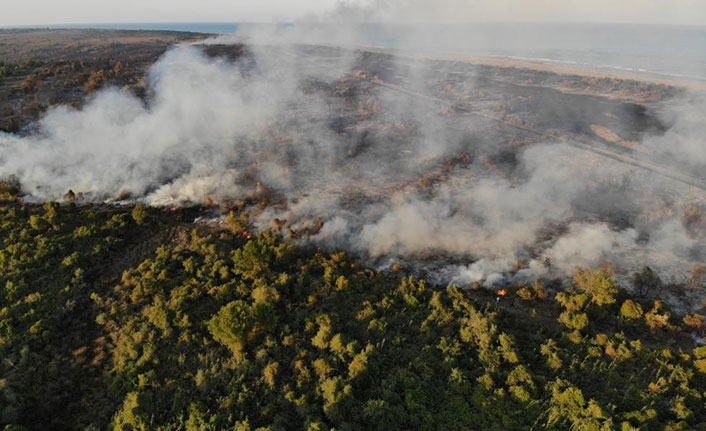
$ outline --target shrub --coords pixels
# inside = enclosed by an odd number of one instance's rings
[[[131,213],[131,215],[134,221],[139,225],[141,225],[146,221],[147,217],[147,212],[143,205],[140,204],[136,204]]]
[[[544,287],[539,281],[535,281],[534,285],[533,285],[532,289],[536,298],[542,300],[546,299],[548,295],[548,293]]]
[[[648,326],[654,333],[657,329],[668,328],[670,327],[669,322],[670,317],[670,313],[666,310],[664,310],[664,306],[662,302],[658,300],[656,300],[652,309],[644,316]]]
[[[263,376],[266,382],[270,387],[274,387],[276,382],[276,377],[278,373],[279,368],[279,364],[276,362],[270,362],[263,370]]]
[[[106,74],[103,70],[99,70],[91,73],[87,82],[84,87],[84,91],[87,93],[91,93],[101,88],[107,80]]]
[[[215,339],[231,349],[236,353],[240,353],[246,344],[247,337],[252,327],[252,316],[250,307],[243,301],[233,301],[222,307],[217,314],[212,317],[208,324],[208,328],[214,338]]]
[[[525,286],[521,286],[516,292],[517,296],[519,297],[523,300],[528,302],[533,300],[534,299],[534,295],[532,291],[527,287]]]
[[[126,431],[131,430],[140,431],[149,429],[149,411],[151,407],[151,401],[149,397],[142,393],[131,392],[126,397],[118,414],[114,417],[112,429],[116,431]]]
[[[566,311],[560,314],[559,321],[569,329],[580,330],[584,329],[588,324],[588,317],[586,313],[573,313]]]
[[[621,317],[628,320],[637,320],[642,318],[644,313],[642,307],[637,303],[629,299],[622,304],[620,311]]]
[[[271,287],[261,285],[254,288],[251,293],[251,296],[255,304],[276,303],[280,298],[279,294],[277,290]]]
[[[0,181],[0,202],[14,202],[18,200],[20,191],[19,184],[14,181]]]
[[[32,215],[29,219],[29,224],[32,228],[33,229],[38,231],[42,231],[46,229],[48,225],[46,221],[41,217],[37,215]]]
[[[618,292],[612,276],[612,270],[609,265],[597,270],[583,270],[577,269],[574,275],[573,282],[576,288],[587,293],[591,297],[591,302],[599,306],[603,306],[612,304],[616,301],[615,297]]]
[[[684,324],[688,327],[694,329],[700,329],[704,328],[705,324],[705,320],[704,316],[699,314],[693,313],[688,313],[683,319]]]
[[[246,212],[238,216],[234,211],[230,211],[226,219],[226,224],[230,230],[234,233],[240,233],[248,229],[248,220]]]
[[[349,377],[352,379],[357,377],[362,374],[367,370],[368,364],[368,360],[369,356],[372,351],[372,346],[368,345],[365,350],[363,350],[357,354],[355,356],[349,365],[348,369],[349,373]]]
[[[42,82],[35,74],[31,74],[24,79],[19,85],[19,89],[26,93],[30,93],[36,91],[42,87]]]

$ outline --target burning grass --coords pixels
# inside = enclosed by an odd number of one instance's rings
[[[96,98],[84,111],[49,114],[41,124],[45,131],[4,145],[8,148],[39,148],[34,161],[11,152],[3,153],[0,172],[11,172],[31,162],[21,190],[28,201],[59,198],[71,189],[64,199],[80,205],[100,201],[139,201],[173,210],[194,205],[214,220],[232,209],[249,215],[249,220],[225,220],[233,234],[246,239],[256,231],[270,229],[295,241],[348,250],[381,269],[394,268],[433,274],[440,285],[452,282],[469,286],[475,283],[503,286],[529,277],[552,279],[570,275],[575,266],[592,266],[616,259],[616,274],[627,277],[647,262],[659,271],[684,270],[704,256],[699,237],[703,222],[697,203],[704,190],[654,175],[646,164],[658,165],[657,155],[632,144],[646,135],[659,136],[668,127],[650,107],[606,97],[590,97],[522,81],[531,72],[517,71],[519,82],[499,78],[472,64],[406,63],[386,54],[319,47],[296,48],[262,47],[249,51],[240,46],[209,45],[172,50],[151,72],[154,84],[143,101],[122,93],[96,91]],[[97,88],[125,69],[116,65],[94,79]],[[112,129],[119,143],[95,143],[94,135]],[[90,142],[90,151],[75,154],[76,141]],[[332,71],[339,62],[348,68]]]

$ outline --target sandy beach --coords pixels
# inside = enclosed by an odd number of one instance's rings
[[[443,61],[456,62],[501,69],[506,71],[499,74],[513,80],[517,84],[514,71],[521,70],[539,73],[536,75],[552,74],[562,78],[579,78],[586,86],[585,90],[576,87],[577,82],[573,82],[567,88],[568,81],[553,81],[549,86],[566,91],[578,94],[595,94],[640,102],[646,102],[655,101],[655,97],[651,95],[646,96],[642,93],[647,86],[659,86],[701,92],[706,91],[706,82],[683,79],[675,79],[662,78],[645,74],[627,72],[603,70],[595,68],[557,64],[552,64],[540,61],[486,56],[474,56],[452,53],[400,50],[380,48],[364,48],[365,51],[375,52],[421,60]],[[628,90],[619,84],[611,91],[596,91],[595,85],[598,80],[632,82],[639,85],[635,88],[638,92],[633,92],[631,85]]]
[[[511,68],[526,69],[553,73],[563,75],[573,75],[592,78],[607,78],[637,81],[661,85],[684,88],[701,91],[706,91],[706,82],[701,82],[684,80],[659,78],[647,75],[625,72],[611,71],[607,71],[585,67],[579,67],[554,64],[550,64],[538,61],[491,57],[467,57],[455,55],[446,55],[440,54],[438,59],[467,62],[483,65]]]

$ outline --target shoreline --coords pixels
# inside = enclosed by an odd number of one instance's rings
[[[405,50],[375,47],[362,47],[358,49],[416,59],[465,63],[481,66],[499,67],[505,69],[521,69],[567,76],[577,76],[582,78],[613,79],[658,85],[697,91],[706,91],[706,81],[702,81],[674,78],[662,78],[652,75],[648,71],[644,73],[614,70],[607,70],[587,65],[569,65],[557,63],[550,63],[541,60],[527,59],[499,56],[479,56],[457,53]]]
[[[473,57],[465,58],[454,58],[455,61],[469,62],[475,64],[511,68],[528,69],[537,71],[555,73],[561,75],[572,75],[590,78],[606,78],[635,81],[680,88],[684,88],[702,91],[706,91],[706,82],[700,82],[675,78],[661,78],[650,75],[649,72],[642,73],[634,72],[608,71],[588,66],[573,66],[557,64],[551,64],[537,60],[524,60],[502,57]]]

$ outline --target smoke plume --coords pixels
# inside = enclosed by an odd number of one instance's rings
[[[648,170],[557,141],[528,134],[462,110],[449,114],[449,106],[428,95],[444,91],[446,73],[454,72],[452,64],[431,64],[416,57],[394,57],[346,48],[303,45],[299,43],[327,40],[319,33],[282,28],[252,29],[247,34],[249,58],[234,61],[205,55],[201,46],[179,46],[166,53],[151,69],[148,76],[149,96],[144,101],[120,89],[103,89],[80,109],[53,107],[26,136],[0,134],[0,177],[17,177],[28,201],[60,200],[69,189],[82,193],[82,201],[134,200],[157,206],[256,201],[261,205],[249,207],[255,226],[293,232],[300,241],[349,250],[382,267],[398,261],[428,270],[442,282],[495,284],[541,277],[562,277],[578,266],[589,267],[613,261],[617,274],[627,276],[647,264],[675,282],[705,257],[703,243],[702,190],[659,175]],[[703,106],[696,98],[662,105],[660,112],[669,129],[664,135],[645,133],[638,144],[653,151],[651,163],[688,163],[692,172],[704,167],[703,134]],[[461,84],[466,91],[480,90],[476,75],[469,73]],[[230,37],[206,42],[215,45],[233,42]],[[523,137],[513,148],[511,132]],[[494,141],[487,136],[502,136],[505,142]]]

